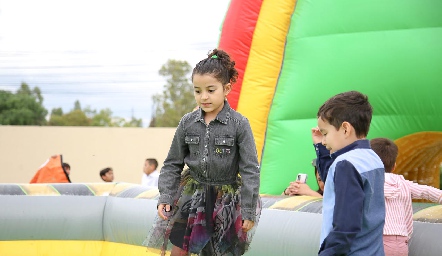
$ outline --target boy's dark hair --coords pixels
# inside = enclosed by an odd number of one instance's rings
[[[228,83],[232,84],[236,82],[238,76],[238,72],[235,68],[235,61],[232,61],[228,53],[222,50],[218,49],[214,49],[211,53],[208,54],[208,57],[202,60],[197,64],[193,70],[191,78],[192,82],[195,74],[203,75],[206,74],[211,74],[219,81],[224,85]]]
[[[100,177],[105,176],[107,172],[112,171],[112,168],[108,167],[100,171]]]
[[[373,151],[379,156],[383,163],[384,164],[385,172],[390,173],[392,172],[395,165],[398,154],[398,148],[396,144],[391,140],[386,138],[376,138],[370,140],[370,144]]]
[[[66,168],[71,169],[70,165],[67,163],[62,163],[63,170],[64,169]]]
[[[345,121],[351,124],[355,130],[357,138],[365,137],[368,134],[372,116],[373,109],[368,100],[368,96],[356,91],[350,91],[348,92],[340,93],[327,100],[320,108],[317,114],[318,117],[332,125],[338,130],[344,121]]]
[[[156,170],[158,166],[158,163],[156,159],[154,158],[147,158],[146,161],[148,161],[150,165],[154,165],[155,167]]]

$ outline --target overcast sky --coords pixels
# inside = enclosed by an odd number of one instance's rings
[[[161,92],[165,81],[158,75],[158,71],[168,59],[187,60],[192,67],[212,49],[218,45],[221,26],[230,1],[225,0],[40,0],[1,0],[0,5],[0,90],[16,91],[22,82],[28,83],[31,88],[37,86],[43,91],[44,105],[50,112],[52,108],[61,107],[66,112],[73,108],[75,100],[80,100],[82,107],[89,106],[94,109],[110,108],[116,116],[129,118],[132,114],[138,118],[142,118],[146,127],[151,116],[152,95]]]

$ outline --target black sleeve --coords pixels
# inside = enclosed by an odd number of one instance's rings
[[[331,157],[330,152],[322,143],[318,143],[314,145],[317,157],[317,161],[316,163],[319,175],[320,175],[322,181],[325,182],[326,180],[329,168],[333,162],[335,160]]]

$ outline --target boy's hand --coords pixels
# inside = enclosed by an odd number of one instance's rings
[[[163,220],[167,220],[168,218],[169,217],[164,214],[165,213],[169,213],[171,210],[171,206],[167,204],[162,204],[158,205],[158,214]]]
[[[253,228],[254,224],[254,222],[250,220],[243,220],[243,223],[242,228],[243,232],[247,232],[251,229]]]
[[[323,138],[323,136],[318,127],[315,127],[311,129],[312,135],[312,139],[314,144],[321,143]]]

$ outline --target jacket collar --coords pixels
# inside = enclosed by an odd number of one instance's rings
[[[222,109],[217,115],[215,119],[224,124],[227,124],[229,118],[231,114],[231,112],[230,114],[231,108],[226,99],[224,102],[224,105]],[[195,122],[202,121],[200,122],[206,123],[204,122],[204,118],[205,112],[200,108],[199,107],[197,111],[196,109],[197,114],[196,112]]]

